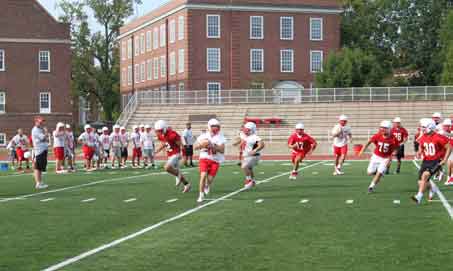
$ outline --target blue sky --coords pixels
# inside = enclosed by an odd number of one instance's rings
[[[132,19],[138,16],[140,16],[147,13],[158,6],[168,1],[169,0],[142,0],[143,4],[140,5],[136,7],[136,12],[135,16],[134,16],[129,19]],[[57,8],[57,4],[58,0],[38,0],[50,13],[56,17],[60,16],[62,11]],[[93,29],[94,28],[96,27],[93,20],[92,25]]]

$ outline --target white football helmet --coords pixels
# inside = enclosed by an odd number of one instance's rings
[[[61,122],[58,122],[56,126],[57,129],[64,127],[65,127],[65,124]]]
[[[67,129],[71,129],[71,125],[67,124],[66,124],[65,128]]]
[[[211,128],[213,126],[220,126],[220,122],[216,119],[210,119],[208,122],[208,128]]]
[[[144,128],[146,129],[150,129],[152,127],[149,125],[145,125]]]
[[[295,129],[304,129],[304,124],[302,123],[298,123],[297,125],[296,123]]]
[[[251,134],[257,133],[256,132],[256,124],[253,122],[247,122],[244,126],[244,128],[248,129],[249,131],[250,129]]]
[[[432,118],[442,118],[442,114],[440,112],[436,112],[432,114]]]
[[[157,131],[163,131],[161,132],[165,133],[168,127],[168,123],[167,125],[166,121],[162,120],[157,120],[159,121],[156,121],[154,125],[154,129]]]
[[[120,126],[116,124],[116,125],[113,126],[113,129],[120,129]]]
[[[92,127],[88,124],[87,123],[84,127],[85,132],[86,130],[91,128]]]
[[[391,129],[392,127],[392,126],[391,122],[387,120],[383,120],[382,122],[381,120],[380,127],[382,128]]]
[[[340,115],[339,117],[339,121],[347,121],[348,119],[349,118],[345,115]]]
[[[399,117],[395,117],[393,120],[394,123],[400,123],[401,122],[401,118]]]
[[[108,131],[109,131],[108,127],[103,127],[102,130],[103,132]]]

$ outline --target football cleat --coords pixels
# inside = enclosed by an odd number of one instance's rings
[[[369,187],[368,190],[369,195],[370,194],[375,192],[373,187]]]
[[[207,195],[209,194],[210,190],[210,186],[209,185],[205,185],[205,186],[203,190],[204,194]]]
[[[48,185],[43,183],[43,182],[40,183],[35,185],[35,188],[38,189],[44,189],[48,188]]]
[[[175,181],[176,179],[175,186],[178,187],[180,186],[182,182],[181,183],[181,178],[177,177],[176,176]]]
[[[191,185],[192,184],[188,183],[185,185],[184,186],[182,193],[186,193],[190,191],[191,187]]]
[[[422,203],[421,202],[415,195],[410,198],[418,205]]]
[[[204,200],[204,194],[202,193],[201,192],[197,200],[198,203],[202,203]]]
[[[245,189],[250,189],[256,185],[256,182],[253,180],[247,180],[245,185],[244,186]]]
[[[446,186],[450,186],[453,185],[453,177],[449,177],[447,181],[444,183]]]

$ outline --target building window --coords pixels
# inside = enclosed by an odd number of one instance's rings
[[[140,81],[140,66],[139,64],[135,64],[134,72],[135,76],[135,83],[139,83]]]
[[[250,85],[250,89],[264,89],[264,82],[252,82]]]
[[[158,59],[157,57],[153,59],[153,77],[156,81],[159,77],[159,57]]]
[[[160,59],[160,65],[161,73],[161,77],[164,78],[166,77],[166,56],[161,56]]]
[[[175,75],[176,73],[176,54],[175,52],[171,52],[169,55],[169,66],[170,64],[169,71],[170,75]]]
[[[146,74],[146,63],[144,62],[141,63],[140,74],[140,78],[141,82],[145,82],[146,76],[145,78]]]
[[[0,146],[5,146],[6,144],[6,134],[4,133],[0,133]]]
[[[280,62],[281,72],[284,73],[289,72],[293,72],[294,70],[294,51],[291,49],[280,50]]]
[[[123,61],[126,60],[127,52],[127,44],[124,40],[122,43],[122,45],[121,56]]]
[[[323,62],[323,51],[310,51],[310,69],[311,73],[323,72],[321,71],[323,71],[323,66],[322,68]]]
[[[315,41],[319,41],[323,40],[323,19],[321,18],[310,18],[310,40]]]
[[[220,48],[207,48],[207,71],[210,72],[220,72],[221,70],[221,57]]]
[[[141,54],[144,54],[145,52],[145,35],[143,32],[140,36],[140,50]]]
[[[152,61],[151,59],[147,61],[147,80],[150,80],[148,81],[152,80]]]
[[[207,85],[208,103],[211,104],[218,104],[220,101],[220,95],[221,87],[221,83],[217,82],[208,82]]]
[[[207,15],[207,38],[220,38],[220,15]]]
[[[250,52],[250,72],[263,72],[264,70],[264,49],[251,49]]]
[[[183,40],[185,35],[185,23],[184,16],[179,16],[178,19],[178,40]]]
[[[50,72],[50,51],[40,51],[39,54],[39,71],[42,72]]]
[[[178,52],[178,73],[184,73],[185,67],[185,50],[183,49],[179,49]]]
[[[176,22],[175,20],[171,20],[169,23],[169,41],[170,43],[174,43],[176,40]]]
[[[151,43],[152,36],[151,35],[151,31],[147,31],[146,34],[146,50],[147,52],[151,51],[152,46]]]
[[[166,45],[166,25],[164,24],[163,23],[160,27],[160,46],[163,47]]]
[[[6,70],[5,57],[5,51],[2,49],[0,49],[0,71],[4,71]]]
[[[6,111],[6,93],[2,91],[1,93],[0,91],[0,113],[5,113]]]
[[[157,49],[159,46],[159,30],[156,26],[156,28],[154,28],[153,33],[153,49]]]
[[[264,33],[263,16],[250,16],[250,39],[263,39],[264,37]]]
[[[40,95],[40,113],[46,114],[51,113],[51,93],[49,92],[41,92]]]
[[[129,40],[128,38],[127,45],[127,55],[128,59],[131,59],[132,57],[132,38],[130,38]]]
[[[135,51],[134,55],[137,56],[140,54],[140,41],[139,36],[136,36],[134,40],[134,49],[135,47],[134,53]]]
[[[132,66],[130,65],[128,67],[127,84],[129,85],[132,85]]]
[[[180,82],[179,85],[179,91],[182,92],[186,89],[185,88],[184,82]]]
[[[294,34],[294,18],[292,17],[280,17],[280,39],[283,40],[293,40]]]

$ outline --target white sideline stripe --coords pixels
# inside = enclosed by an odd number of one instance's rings
[[[126,203],[132,202],[138,200],[135,198],[131,198],[123,201]]]
[[[346,200],[346,204],[353,204],[354,202],[354,200]]]
[[[231,201],[234,199],[228,199],[230,198],[226,199],[214,198],[205,198],[204,201],[213,201],[217,200],[222,201]]]
[[[303,199],[299,202],[302,203],[304,204],[309,202],[309,199]]]
[[[83,187],[92,186],[98,184],[116,181],[123,180],[131,179],[155,175],[159,175],[166,174],[165,172],[161,172],[157,173],[151,173],[140,175],[124,177],[120,177],[111,179],[105,179],[88,183],[72,186],[51,190],[41,192],[30,194],[20,196],[11,198],[7,198],[0,200],[0,203],[6,202],[14,200],[23,199],[39,195],[54,193],[69,190],[75,189]]]
[[[166,203],[172,203],[177,201],[178,199],[177,198],[173,198],[173,199],[166,200]]]
[[[238,171],[234,171],[234,172],[232,173],[236,175],[240,173]]]
[[[436,190],[436,194],[437,194],[444,207],[447,211],[451,219],[453,220],[453,210],[447,199],[446,199],[444,195],[434,182],[430,180],[430,183],[432,187]],[[417,169],[420,169],[420,167],[417,163],[416,161],[413,161],[414,164]]]
[[[175,216],[157,223],[148,227],[119,239],[113,241],[83,253],[79,255],[65,260],[59,263],[42,270],[45,271],[53,271],[58,270],[64,267],[76,262],[105,250],[116,246],[124,242],[137,237],[162,226],[182,218],[198,211],[209,206],[217,203],[223,200],[228,199],[244,191],[249,190],[246,188],[242,188],[233,192],[232,192],[212,201],[210,201],[205,204],[188,210]],[[266,182],[279,178],[286,175],[290,174],[290,172],[286,172],[266,179],[262,181],[258,181],[256,185]],[[318,162],[299,169],[300,170],[312,167],[318,165],[323,162]]]
[[[56,198],[46,198],[48,199],[43,199],[39,201],[41,202],[46,202],[54,200]]]
[[[399,205],[401,203],[400,200],[393,200],[393,203]]]
[[[261,175],[265,174],[265,172],[260,172]]]
[[[254,202],[258,204],[263,202],[265,200],[263,199],[258,199]]]
[[[91,202],[96,200],[96,198],[90,198],[83,200],[80,202],[86,203],[87,202]]]
[[[320,173],[316,171],[315,171],[311,173],[314,175],[318,175]]]

